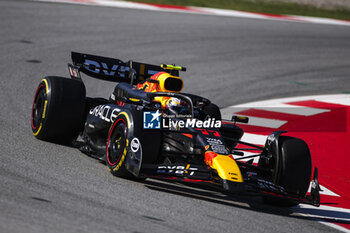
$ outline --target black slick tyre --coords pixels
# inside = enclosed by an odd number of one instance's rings
[[[34,136],[39,139],[59,143],[68,143],[75,139],[83,128],[85,117],[85,97],[86,93],[84,84],[80,81],[59,77],[51,76],[49,77],[45,77],[40,83],[36,91],[32,107],[31,118],[31,126]]]
[[[129,142],[127,138],[128,132],[128,119],[123,114],[119,114],[109,130],[107,142],[106,161],[107,166],[110,172],[114,175],[118,177],[129,177],[131,174],[126,170],[125,165],[126,158],[128,151],[128,146]]]
[[[280,158],[279,163],[276,169],[275,179],[275,183],[280,186],[284,188],[288,193],[292,193],[300,198],[304,198],[307,192],[310,182],[312,170],[312,166],[311,155],[308,147],[306,143],[302,140],[297,138],[284,136],[280,136],[279,140],[280,154]],[[299,204],[299,200],[285,199],[281,198],[277,198],[269,196],[263,196],[264,200],[266,203],[284,206],[293,206]]]
[[[221,113],[219,107],[216,105],[211,103],[208,105],[204,106],[203,110],[205,114],[211,118],[213,118],[217,120],[221,120],[222,119],[221,117]]]

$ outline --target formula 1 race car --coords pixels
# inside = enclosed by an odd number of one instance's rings
[[[235,122],[248,123],[248,117],[234,116],[228,120],[223,120],[218,107],[207,99],[193,94],[181,93],[183,82],[179,75],[179,71],[186,71],[185,67],[163,64],[159,66],[131,61],[126,62],[116,59],[72,52],[72,64],[67,64],[71,79],[54,76],[49,76],[42,79],[35,93],[31,117],[31,126],[34,136],[39,139],[59,143],[71,143],[90,156],[104,161],[113,175],[137,179],[152,178],[184,182],[193,182],[218,186],[225,191],[238,194],[253,193],[262,196],[265,202],[287,206],[305,203],[320,206],[319,186],[316,167],[311,184],[311,194],[307,194],[312,172],[311,157],[307,144],[301,139],[282,135],[283,131],[274,132],[269,135],[264,147],[241,141],[244,132]],[[97,79],[118,82],[109,99],[86,97],[86,91],[80,72]],[[253,163],[253,157],[259,157],[259,163]]]

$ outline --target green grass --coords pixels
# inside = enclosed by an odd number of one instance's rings
[[[310,5],[304,5],[292,3],[288,3],[273,1],[245,0],[179,0],[134,0],[134,1],[146,3],[165,4],[170,5],[193,6],[227,9],[256,12],[275,14],[284,14],[295,15],[310,16],[331,18],[340,19],[350,20],[350,10],[344,9],[337,9],[333,10],[325,9],[318,8]]]

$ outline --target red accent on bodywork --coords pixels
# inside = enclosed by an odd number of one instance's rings
[[[212,161],[217,155],[216,153],[211,151],[207,151],[206,153],[205,151],[205,163],[210,166],[212,166]]]
[[[203,180],[197,179],[192,179],[184,178],[183,181],[186,182],[191,182],[195,183],[199,182],[203,182]]]
[[[192,134],[182,133],[182,135],[187,136],[185,137],[193,138],[193,135]]]
[[[124,102],[117,100],[117,105],[120,106],[124,106],[126,104]]]
[[[209,135],[209,133],[211,133],[216,137],[220,137],[220,133],[218,131],[212,130],[203,129],[199,128],[195,128],[195,130],[200,131],[202,131],[200,132],[204,135]]]
[[[205,129],[195,128],[195,130],[200,131],[202,131],[200,132],[204,135],[209,135],[209,132]]]
[[[147,87],[143,90],[146,92],[159,92],[159,84],[146,81],[146,82],[138,84],[137,85],[137,89],[142,90],[145,86]],[[150,79],[154,80],[158,80],[159,76],[163,74],[166,74],[166,72],[158,72],[150,77]]]
[[[148,176],[148,177],[156,179],[171,180],[175,181],[179,181],[195,183],[203,182],[208,183],[213,183],[213,181],[208,180],[194,179],[178,177],[166,177],[162,176],[152,175],[153,176]]]

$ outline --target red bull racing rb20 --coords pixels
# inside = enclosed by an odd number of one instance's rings
[[[261,196],[265,202],[288,206],[304,203],[319,206],[320,201],[316,167],[311,184],[311,193],[307,192],[310,184],[312,172],[312,162],[309,148],[303,140],[283,135],[284,131],[271,132],[263,147],[242,141],[243,131],[235,122],[249,122],[247,117],[234,116],[228,120],[221,119],[220,109],[208,99],[190,93],[182,93],[183,81],[179,76],[179,71],[186,71],[185,67],[170,65],[154,65],[131,61],[125,62],[117,59],[72,52],[72,64],[68,64],[70,78],[51,76],[44,77],[36,90],[32,107],[31,126],[34,135],[37,139],[59,143],[71,143],[88,155],[105,162],[110,172],[116,176],[137,179],[153,178],[183,182],[192,182],[216,186],[222,190],[235,194],[254,193]],[[107,98],[87,98],[85,86],[81,78],[81,73],[99,79],[117,83],[112,94]],[[257,164],[253,163],[255,156],[259,159]],[[246,151],[251,151],[247,156]]]

